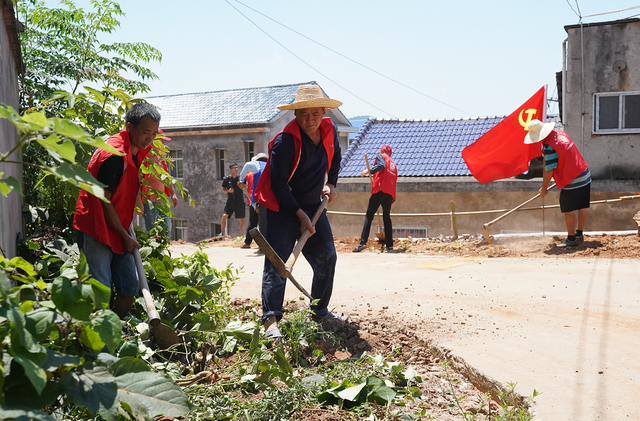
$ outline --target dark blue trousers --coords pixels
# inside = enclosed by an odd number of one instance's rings
[[[314,273],[310,293],[314,300],[318,300],[317,304],[311,306],[311,310],[320,317],[328,314],[328,306],[332,293],[337,255],[334,244],[332,231],[325,210],[318,220],[315,226],[316,231],[314,235],[310,236],[302,250],[303,255],[309,263]],[[267,234],[266,239],[281,259],[286,262],[290,255],[297,240],[301,236],[299,219],[294,215],[283,211],[275,212],[262,207],[261,211],[267,211]],[[263,310],[262,321],[266,320],[270,316],[275,316],[277,320],[281,319],[287,279],[281,277],[279,272],[266,257],[265,262],[262,283],[262,304]],[[311,218],[320,203],[302,207],[305,212]],[[296,278],[304,287],[305,281]]]

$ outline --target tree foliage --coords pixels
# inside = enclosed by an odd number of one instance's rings
[[[42,0],[18,0],[17,5],[19,17],[25,24],[25,30],[21,37],[26,70],[20,79],[20,98],[21,110],[25,118],[34,113],[41,118],[67,119],[95,138],[104,140],[124,128],[124,114],[132,104],[142,100],[135,95],[150,91],[147,82],[158,77],[143,64],[162,59],[160,51],[145,43],[118,42],[107,44],[100,41],[101,36],[114,33],[120,25],[118,18],[125,15],[118,3],[110,0],[91,0],[92,11],[79,8],[70,0],[62,0],[59,8],[48,8]],[[23,132],[21,140],[25,165],[23,176],[25,202],[30,209],[25,214],[27,225],[27,236],[43,234],[45,228],[55,226],[70,240],[70,229],[79,188],[84,188],[86,184],[65,182],[74,177],[51,177],[59,174],[50,169],[66,165],[72,168],[86,168],[95,146],[62,135],[58,141],[45,137],[37,142],[27,141]],[[174,184],[184,199],[193,202],[180,183],[156,165],[149,170],[160,171],[160,179],[165,185]],[[8,178],[0,187],[3,193],[18,189],[17,181]],[[157,141],[159,155],[168,160],[168,150]],[[170,212],[170,203],[166,200],[159,205],[160,211]],[[59,153],[63,147],[66,154]]]
[[[93,11],[77,8],[72,0],[62,0],[61,5],[65,8],[47,8],[43,0],[20,0],[17,5],[19,15],[25,26],[25,31],[21,37],[26,71],[21,79],[21,102],[23,110],[41,107],[51,111],[50,97],[58,90],[67,90],[72,94],[78,93],[83,86],[89,83],[108,88],[121,89],[131,95],[148,92],[149,88],[145,81],[158,78],[155,74],[141,64],[161,60],[162,56],[159,50],[145,43],[118,42],[106,45],[100,41],[99,36],[105,34],[112,34],[120,25],[118,18],[125,15],[118,3],[110,0],[92,0]],[[127,78],[127,73],[138,79]]]

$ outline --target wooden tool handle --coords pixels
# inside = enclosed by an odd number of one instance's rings
[[[141,257],[138,249],[134,247],[133,255],[138,275],[140,289],[142,293],[150,324],[153,326],[157,325],[160,321],[160,317],[155,305],[154,299],[150,293]],[[132,224],[129,229],[129,233],[132,238],[136,239]]]
[[[301,251],[310,235],[310,229],[306,229],[301,235],[290,256],[285,265],[285,267],[288,272],[291,272],[294,265]],[[325,196],[314,214],[311,219],[311,224],[314,226],[322,213],[326,207],[328,203],[328,196]]]

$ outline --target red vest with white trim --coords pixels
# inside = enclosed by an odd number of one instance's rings
[[[290,181],[296,170],[300,160],[302,143],[301,139],[300,128],[295,118],[285,126],[285,128],[269,142],[268,149],[269,159],[256,187],[255,198],[258,203],[274,211],[279,211],[279,201],[271,188],[270,165],[271,153],[275,139],[282,133],[287,133],[293,136],[294,140],[295,156],[291,173],[286,181]],[[332,161],[334,153],[334,127],[330,117],[324,117],[320,125],[322,141],[328,158],[327,173],[328,174]]]
[[[106,140],[109,144],[124,155],[123,174],[117,187],[111,198],[111,202],[114,206],[123,227],[127,230],[132,222],[137,197],[140,186],[140,173],[138,167],[151,149],[151,145],[146,150],[138,150],[137,160],[138,166],[133,162],[128,132],[124,131]],[[93,237],[98,241],[109,246],[114,253],[123,254],[122,240],[118,233],[107,224],[100,199],[84,190],[81,190],[75,210],[73,226],[78,230]],[[96,179],[100,168],[106,159],[115,155],[102,149],[96,149],[87,169]]]
[[[385,161],[385,169],[377,172],[373,175],[373,184],[371,193],[372,195],[380,191],[389,194],[393,197],[393,202],[395,202],[396,198],[397,167],[392,159],[385,153],[378,154],[383,157]]]
[[[553,171],[553,177],[558,190],[567,185],[588,168],[587,164],[581,155],[576,145],[567,134],[561,131],[554,130],[543,140],[543,144],[547,145],[553,148],[558,155],[558,165]]]

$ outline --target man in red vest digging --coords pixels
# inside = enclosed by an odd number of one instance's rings
[[[261,206],[261,213],[266,210],[267,226],[266,239],[283,261],[287,261],[297,240],[305,229],[309,229],[312,234],[301,251],[314,271],[311,295],[318,303],[310,305],[316,322],[325,317],[337,317],[345,321],[345,316],[340,313],[334,314],[329,312],[328,307],[332,291],[337,256],[330,225],[325,210],[313,227],[310,218],[319,206],[323,196],[328,196],[330,204],[338,194],[336,188],[341,156],[336,127],[329,118],[323,117],[327,108],[336,108],[343,104],[339,101],[326,98],[318,85],[303,85],[298,88],[294,103],[277,106],[282,110],[294,110],[295,117],[269,144],[269,158],[256,190],[256,199]],[[262,319],[267,337],[274,338],[281,336],[276,323],[281,319],[286,281],[272,263],[265,258],[262,286]]]
[[[535,119],[528,124],[528,133],[525,137],[524,144],[542,142],[544,148],[545,164],[543,175],[543,184],[540,190],[541,197],[546,196],[548,186],[552,176],[560,192],[560,205],[561,211],[564,215],[568,236],[560,245],[560,247],[576,247],[584,241],[583,230],[587,220],[590,203],[590,197],[591,175],[588,167],[575,144],[565,132],[554,130],[555,122],[543,123],[539,120]]]
[[[351,252],[359,252],[366,248],[370,232],[371,224],[375,213],[381,205],[383,213],[385,244],[386,251],[393,252],[392,222],[390,215],[391,205],[395,202],[396,198],[397,167],[391,158],[392,150],[391,146],[387,145],[383,145],[371,170],[373,177],[373,183],[371,191],[371,195],[366,213],[363,229],[361,236],[360,242]],[[369,169],[364,169],[361,175],[365,176],[369,174]]]
[[[133,220],[134,210],[141,182],[139,169],[141,164],[151,149],[159,128],[160,114],[153,105],[145,103],[136,103],[126,113],[126,129],[106,141],[124,155],[119,156],[101,149],[96,150],[88,166],[88,171],[100,182],[107,186],[103,194],[111,203],[107,203],[81,189],[76,208],[73,225],[77,230],[78,245],[85,254],[91,275],[109,288],[113,284],[116,294],[112,306],[113,311],[121,318],[127,316],[140,289],[132,250],[141,247],[136,240],[129,235],[128,229]]]

